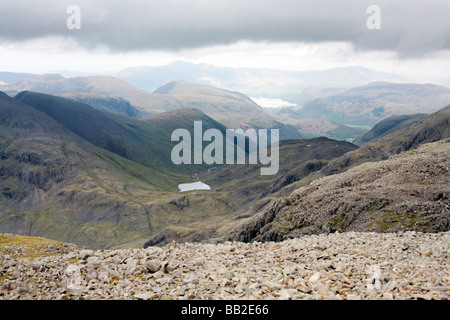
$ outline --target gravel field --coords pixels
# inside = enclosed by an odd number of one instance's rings
[[[31,300],[44,299],[82,299],[87,300],[110,299],[118,300],[131,299],[161,299],[165,300],[184,299],[242,300],[263,299],[315,299],[320,300],[341,299],[450,299],[450,232],[433,234],[412,232],[398,233],[348,233],[306,236],[281,242],[250,243],[228,242],[217,244],[193,243],[172,243],[162,248],[152,247],[145,249],[99,250],[95,251],[56,241],[0,233],[0,299],[10,300],[23,299]]]

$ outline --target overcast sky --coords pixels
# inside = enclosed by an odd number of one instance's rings
[[[166,64],[176,60],[210,63],[225,66],[241,66],[302,70],[310,70],[352,65],[360,65],[380,70],[429,77],[450,77],[450,0],[386,0],[382,1],[348,0],[162,0],[155,1],[133,0],[120,1],[116,0],[37,0],[0,0],[0,70],[7,71],[48,72],[58,70],[74,70],[98,72],[117,71],[130,66]],[[66,12],[69,5],[79,6],[81,13],[81,30],[68,30],[66,23],[70,15]],[[369,5],[378,5],[381,11],[381,29],[370,30],[366,23],[371,14],[366,12]]]

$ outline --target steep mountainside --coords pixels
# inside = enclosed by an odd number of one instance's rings
[[[140,196],[150,197],[154,192],[162,190],[172,190],[177,180],[176,176],[162,175],[136,163],[127,160],[103,149],[96,147],[77,136],[66,127],[43,113],[0,93],[0,201],[0,231],[32,235],[41,235],[96,247],[104,247],[136,237],[136,233],[141,234],[148,233],[149,210],[143,205]]]
[[[317,171],[312,172],[309,176],[286,187],[283,194],[279,192],[278,196],[287,196],[286,192],[298,189],[313,191],[317,189],[309,187],[325,176],[329,176],[326,181],[335,186],[331,181],[332,177],[345,177],[346,171],[363,164],[367,167],[382,165],[375,161],[385,160],[402,152],[407,151],[402,157],[406,157],[423,144],[450,138],[450,106],[428,116],[425,120],[369,143],[330,161]],[[257,214],[248,220],[244,221],[229,235],[230,239],[252,239],[263,233],[264,225],[273,220],[279,210],[286,205],[286,198],[271,198],[260,206],[251,211],[247,210],[242,216]],[[385,171],[380,171],[379,176],[374,176],[366,181],[346,183],[341,185],[342,190],[336,187],[330,192],[344,197],[346,192],[351,192],[353,183],[358,185],[354,196],[356,201],[361,199],[360,213],[375,210],[371,205],[365,206],[364,204],[372,200],[372,189],[381,192],[385,184],[372,184],[372,182],[384,179],[383,174],[389,174]],[[416,195],[415,187],[422,192],[421,182],[402,185],[392,187],[397,188],[403,193],[392,203],[396,203],[402,197],[407,197],[405,190],[409,188],[411,195]],[[315,219],[315,213],[322,212],[321,210],[328,210],[329,206],[324,207],[321,205],[329,202],[317,202],[322,204],[313,205],[313,201],[305,203],[312,208],[306,212],[312,212],[311,219]],[[441,183],[444,190],[445,181],[449,182],[448,168],[442,172],[438,170],[436,174],[440,176],[436,179],[437,187]],[[419,182],[422,175],[419,167],[414,167],[414,170],[407,167],[407,165],[415,165],[414,159],[405,164],[405,171],[411,172]],[[345,203],[347,199],[340,201],[336,195],[332,209],[340,212],[349,208]],[[399,172],[393,171],[390,177],[393,184],[404,179]],[[277,232],[282,238],[285,234],[281,230],[287,225],[291,225],[287,217]],[[431,230],[440,225],[440,220],[435,223],[434,221],[427,225],[427,230]],[[431,151],[433,148],[431,144],[426,153],[429,157],[434,157]],[[356,169],[351,172],[364,172],[365,169]],[[426,189],[428,200],[431,196],[428,193],[434,190]],[[375,203],[380,199],[379,195],[374,195]],[[328,194],[321,193],[319,197],[327,198]],[[436,149],[448,148],[437,144]],[[441,207],[443,211],[448,213],[448,207]],[[428,172],[428,164],[424,164],[424,170]],[[294,229],[301,229],[301,226],[295,226]],[[387,192],[386,201],[390,199]],[[419,201],[418,206],[425,204]],[[394,174],[399,174],[398,180]],[[367,181],[368,187],[363,186]],[[288,228],[286,233],[292,231]],[[317,232],[316,228],[311,232]],[[319,201],[315,197],[314,201]],[[311,229],[303,229],[307,231]]]
[[[427,232],[440,232],[450,230],[450,139],[426,144],[415,150],[400,154],[383,161],[363,164],[340,174],[326,177],[313,181],[310,185],[300,188],[287,197],[274,200],[251,218],[242,222],[227,234],[226,239],[244,241],[278,241],[307,234],[328,233],[338,231],[370,231],[385,232],[411,230]]]
[[[76,134],[97,146],[117,154],[123,157],[141,164],[160,172],[184,171],[195,172],[200,168],[192,166],[175,166],[170,159],[172,149],[176,143],[171,141],[171,133],[178,128],[187,128],[192,134],[194,121],[202,121],[203,129],[215,128],[225,133],[226,128],[221,124],[205,115],[201,111],[190,109],[175,110],[149,119],[137,119],[101,112],[85,104],[50,95],[30,92],[22,92],[16,96],[16,99],[33,107],[45,113],[66,126]],[[166,123],[162,119],[167,119]]]
[[[114,146],[115,139],[127,139],[134,135],[143,139],[154,137],[153,144],[162,146],[164,141],[156,139],[166,138],[171,128],[164,128],[165,124],[172,123],[172,127],[182,128],[185,122],[192,126],[193,119],[205,119],[205,124],[209,117],[196,110],[179,110],[170,115],[162,115],[149,125],[143,120],[128,118],[127,123],[107,118],[98,118],[97,110],[62,98],[24,92],[18,99],[32,103],[33,108],[0,92],[0,232],[11,232],[25,235],[42,236],[97,248],[124,246],[142,246],[146,240],[164,228],[171,226],[205,235],[229,223],[229,215],[235,208],[216,192],[198,192],[194,194],[179,195],[177,184],[192,181],[191,174],[180,172],[161,166],[160,170],[127,159],[105,148]],[[165,149],[151,153],[153,166],[164,160]],[[126,156],[128,150],[136,151],[133,145],[124,142],[122,146]],[[100,148],[82,138],[83,133],[85,138],[100,145],[105,141],[113,141]],[[143,154],[151,144],[140,146]],[[69,119],[76,119],[74,124]],[[82,130],[88,128],[96,131]],[[42,111],[48,112],[52,117]]]
[[[408,127],[421,121],[425,119],[429,115],[425,114],[415,114],[411,115],[392,116],[382,120],[373,127],[370,131],[363,135],[362,135],[353,142],[358,145],[362,145],[379,138],[395,132]]]
[[[81,137],[97,146],[108,150],[124,157],[132,157],[135,155],[125,149],[131,144],[135,144],[136,149],[139,141],[135,141],[136,137],[130,137],[128,130],[99,111],[87,105],[70,100],[46,94],[25,91],[18,94],[15,99],[34,108],[45,113],[57,121],[63,124],[73,132]]]
[[[380,138],[363,146],[357,150],[348,153],[332,161],[321,170],[322,175],[328,175],[342,172],[352,167],[365,162],[372,161],[377,161],[386,159],[390,156],[416,148],[421,144],[436,141],[450,137],[450,106],[449,106],[430,115],[422,121],[413,125]]]
[[[79,92],[75,93],[62,93],[56,95],[68,99],[73,100],[81,103],[86,104],[96,109],[134,118],[143,118],[143,114],[137,108],[132,106],[128,101],[122,98],[118,97],[109,96],[102,94],[93,93],[87,92]]]

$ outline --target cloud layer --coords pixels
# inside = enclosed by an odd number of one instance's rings
[[[173,51],[192,48],[231,44],[241,40],[279,42],[314,42],[337,41],[351,42],[358,50],[396,50],[401,57],[419,57],[431,52],[450,48],[450,2],[445,0],[416,1],[412,0],[382,1],[354,0],[202,0],[163,0],[153,1],[131,0],[124,1],[114,0],[44,0],[40,1],[2,0],[0,4],[0,39],[4,41],[19,42],[41,38],[59,36],[70,38],[86,48],[105,46],[114,51],[125,52],[139,50],[164,50]],[[371,3],[381,7],[381,30],[369,30],[366,26],[367,14],[366,9]],[[66,26],[68,5],[78,5],[81,10],[81,30],[68,30]]]

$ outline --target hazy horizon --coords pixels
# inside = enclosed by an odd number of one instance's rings
[[[73,1],[64,0],[56,2],[48,0],[37,2],[27,0],[17,1],[5,0],[0,3],[0,20],[2,24],[0,31],[0,70],[10,72],[49,73],[62,70],[97,74],[112,73],[131,67],[146,66],[163,66],[180,60],[195,63],[205,63],[217,66],[238,68],[243,67],[298,71],[309,70],[321,70],[340,67],[359,66],[385,72],[432,80],[450,79],[450,22],[448,18],[450,3],[443,1],[377,1],[339,1],[276,1],[213,1],[196,0],[173,3],[169,1],[87,1],[83,0]],[[379,9],[379,28],[369,29],[373,14],[370,8],[375,4]],[[79,25],[71,29],[70,25],[73,21],[72,5],[79,9]]]

